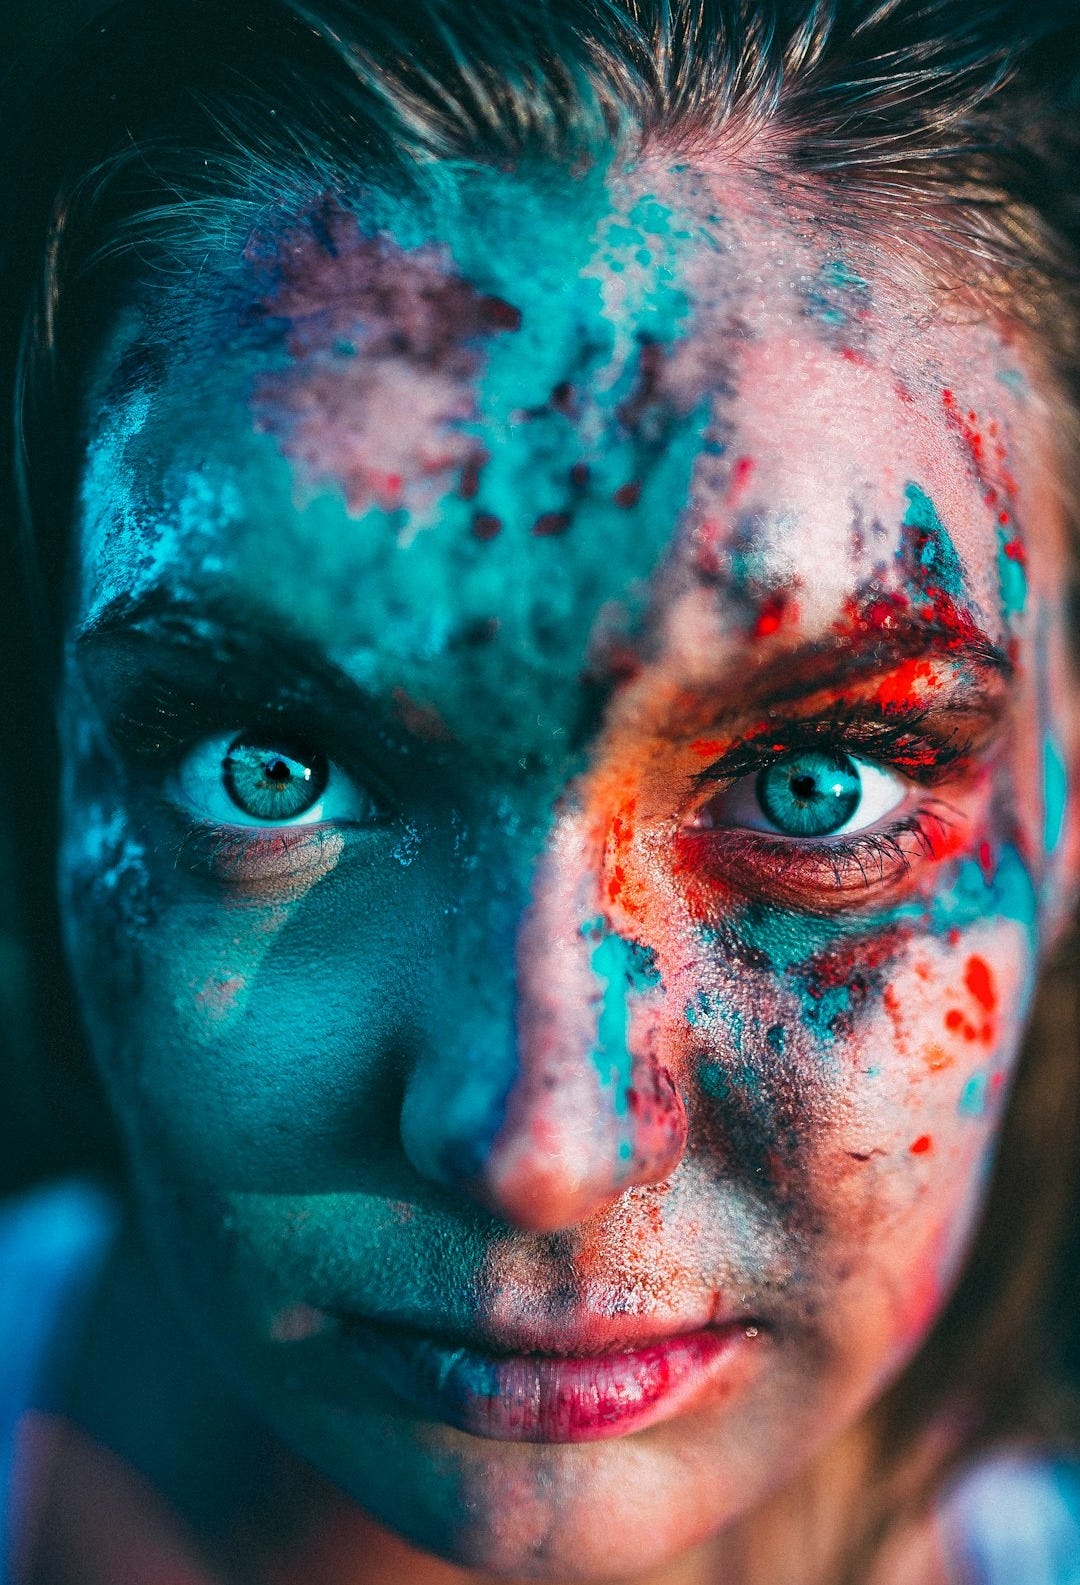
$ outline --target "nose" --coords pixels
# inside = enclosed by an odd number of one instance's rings
[[[402,1109],[402,1138],[407,1155],[420,1172],[465,1194],[511,1226],[550,1233],[583,1222],[629,1187],[664,1181],[679,1164],[687,1141],[687,1113],[676,1080],[656,1050],[656,1011],[664,993],[649,949],[622,933],[597,908],[598,878],[581,825],[569,818],[558,825],[536,868],[528,904],[518,922],[513,964],[501,1010],[488,1013],[483,1025],[443,1032],[435,1048],[422,1053],[411,1072]]]

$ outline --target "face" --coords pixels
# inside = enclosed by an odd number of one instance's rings
[[[922,1340],[948,1292],[976,1217],[1041,948],[1064,898],[1064,766],[1072,745],[1062,609],[1065,559],[1041,376],[1022,345],[971,312],[946,313],[912,265],[790,212],[725,172],[649,164],[556,182],[473,173],[447,178],[431,202],[323,202],[265,229],[235,258],[133,308],[117,327],[91,388],[65,698],[63,889],[70,948],[93,1044],[125,1132],[147,1224],[198,1324],[281,1436],[387,1524],[443,1555],[495,1572],[590,1578],[655,1564],[738,1518],[861,1416]]]

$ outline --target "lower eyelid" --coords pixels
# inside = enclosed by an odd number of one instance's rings
[[[326,822],[317,825],[264,827],[219,825],[188,817],[177,846],[177,860],[194,872],[225,883],[248,884],[258,887],[298,881],[314,872],[325,871],[335,866],[348,845],[349,835],[344,827]]]
[[[929,799],[900,819],[845,838],[800,839],[735,827],[695,828],[684,826],[679,836],[678,869],[706,880],[711,876],[726,888],[804,910],[825,912],[880,900],[883,894],[894,895],[905,882],[913,885],[923,866],[939,861],[964,846],[972,823],[971,814],[942,800]]]

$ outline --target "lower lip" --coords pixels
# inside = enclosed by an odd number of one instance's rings
[[[346,1333],[363,1347],[365,1359],[382,1383],[419,1412],[476,1436],[499,1441],[542,1443],[577,1443],[621,1436],[672,1417],[706,1394],[714,1398],[735,1390],[760,1343],[759,1328],[745,1321],[696,1331],[631,1351],[601,1356],[492,1355],[420,1333],[350,1319]]]

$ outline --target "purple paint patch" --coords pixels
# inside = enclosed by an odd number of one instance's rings
[[[272,276],[260,310],[265,321],[280,324],[293,366],[259,379],[252,401],[257,427],[270,434],[311,485],[339,485],[352,515],[374,506],[418,512],[429,508],[454,484],[465,500],[475,497],[486,455],[464,428],[475,412],[471,384],[481,367],[486,340],[518,329],[521,313],[503,299],[482,294],[454,272],[443,248],[428,245],[408,252],[384,236],[363,235],[355,218],[327,206],[301,222],[260,265]]]

